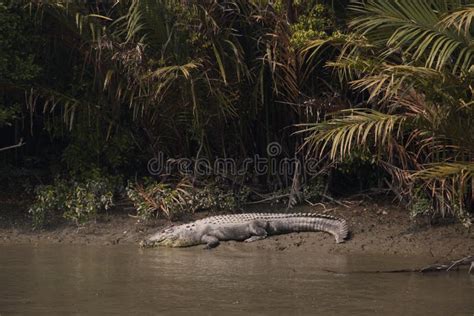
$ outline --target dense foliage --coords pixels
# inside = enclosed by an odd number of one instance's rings
[[[20,104],[25,98],[19,98],[15,86],[30,83],[39,76],[41,68],[35,61],[35,55],[34,48],[29,44],[39,41],[31,33],[33,26],[29,19],[28,13],[16,7],[9,8],[2,2],[0,2],[0,88],[0,127],[7,125],[11,125],[16,116],[21,110]]]
[[[194,184],[187,178],[183,178],[179,183],[172,185],[165,183],[158,183],[149,179],[145,179],[145,184],[131,183],[127,189],[127,195],[137,208],[137,215],[143,219],[149,219],[163,215],[169,219],[174,219],[179,218],[186,214],[193,213],[199,210],[210,210],[232,212],[239,210],[242,201],[246,200],[248,193],[244,190],[241,192],[234,192],[224,188],[216,183],[208,183],[204,186],[198,186]]]
[[[52,185],[40,185],[35,188],[35,194],[36,200],[28,211],[32,216],[34,228],[40,228],[62,217],[77,224],[81,224],[95,219],[99,212],[109,210],[113,205],[113,197],[117,190],[118,186],[118,179],[101,176],[97,173],[82,180],[67,180],[56,179]]]
[[[472,206],[474,193],[474,102],[473,98],[474,66],[473,26],[474,4],[470,1],[424,1],[396,2],[379,0],[356,3],[352,8],[358,15],[350,22],[353,33],[344,39],[330,38],[310,43],[307,48],[315,58],[321,48],[331,44],[337,51],[336,58],[326,65],[337,70],[341,81],[368,97],[360,107],[335,113],[325,122],[313,124],[308,130],[311,134],[307,140],[308,144],[321,153],[328,147],[332,160],[342,159],[360,148],[370,151],[392,176],[392,188],[402,199],[406,199],[416,210],[420,204],[426,204],[429,209],[421,210],[455,214],[463,218]],[[426,201],[430,197],[432,203],[421,203],[418,199]]]
[[[42,186],[37,189],[38,202],[32,209],[38,224],[49,210],[64,208],[64,217],[81,223],[110,205],[112,188],[97,190],[92,170],[100,170],[101,175],[119,175],[129,180],[128,195],[144,219],[161,213],[172,219],[179,213],[205,208],[231,209],[241,202],[240,192],[251,189],[253,193],[285,192],[293,203],[312,180],[304,169],[288,174],[275,173],[215,174],[226,179],[228,191],[212,186],[214,179],[164,174],[142,185],[149,160],[162,154],[170,160],[232,158],[240,166],[247,157],[268,157],[267,145],[277,141],[281,146],[281,155],[273,158],[293,157],[302,162],[311,157],[319,158],[317,180],[326,182],[318,190],[318,196],[353,192],[353,188],[386,187],[416,214],[455,215],[467,221],[473,206],[474,187],[473,34],[474,2],[470,0],[391,1],[387,0],[231,1],[134,0],[126,1],[42,2],[26,1],[0,1],[0,112],[1,146],[9,146],[25,138],[26,146],[2,152],[3,179],[17,179],[18,170],[29,170],[32,181],[53,183],[55,177],[62,178],[52,186]]]

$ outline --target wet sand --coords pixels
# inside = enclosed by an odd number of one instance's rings
[[[389,202],[357,201],[344,201],[345,206],[330,204],[311,206],[297,206],[291,212],[311,212],[328,214],[344,218],[348,221],[351,232],[351,238],[343,244],[336,244],[332,236],[324,233],[296,233],[269,237],[265,240],[252,243],[224,242],[218,248],[225,249],[251,250],[260,249],[304,254],[308,251],[335,254],[375,254],[408,256],[412,255],[432,257],[436,261],[454,259],[474,254],[474,230],[465,227],[459,223],[440,223],[433,225],[425,221],[413,221],[409,216],[407,211]],[[34,231],[26,220],[12,220],[0,219],[0,244],[55,244],[100,245],[136,244],[147,236],[170,224],[167,220],[155,220],[145,223],[121,210],[114,210],[92,222],[80,227],[70,224],[59,224],[44,230]],[[250,212],[285,212],[285,206],[256,205],[243,210]],[[188,221],[216,214],[212,212],[199,212],[187,219]]]

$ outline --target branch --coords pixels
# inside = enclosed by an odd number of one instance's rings
[[[18,144],[14,145],[8,147],[0,148],[0,152],[3,151],[20,147],[26,144],[26,143],[23,142],[23,139],[20,139],[20,142]]]
[[[437,264],[428,266],[421,269],[420,272],[425,272],[448,271],[452,270],[452,269],[462,265],[470,265],[470,268],[468,273],[470,273],[474,266],[474,256],[468,256],[457,260],[450,262],[452,263],[444,264]]]

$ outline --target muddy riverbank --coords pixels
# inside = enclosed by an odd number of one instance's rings
[[[408,215],[407,211],[389,202],[358,201],[357,200],[344,201],[345,206],[334,204],[295,207],[292,211],[324,213],[342,217],[348,221],[351,231],[351,238],[345,244],[335,244],[333,237],[323,233],[304,233],[275,236],[253,243],[225,242],[214,251],[257,249],[304,253],[311,252],[338,254],[356,254],[413,255],[429,256],[437,260],[452,259],[474,254],[474,229],[468,229],[458,223],[441,222],[435,225],[422,221],[414,222]],[[47,229],[39,231],[32,230],[27,219],[12,219],[7,212],[0,212],[0,244],[58,244],[103,245],[136,244],[148,235],[169,224],[167,220],[157,220],[145,223],[122,210],[116,210],[106,215],[101,216],[96,222],[92,222],[80,227],[68,224],[59,224]],[[284,206],[259,205],[246,208],[246,211],[272,212],[285,211]],[[200,212],[187,220],[191,220],[204,217],[216,213]]]

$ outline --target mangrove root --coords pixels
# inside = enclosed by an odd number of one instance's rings
[[[434,264],[424,267],[420,269],[405,269],[378,271],[356,271],[350,273],[406,273],[410,272],[411,273],[415,272],[420,273],[435,272],[439,272],[443,271],[448,272],[458,268],[458,267],[463,266],[470,265],[468,272],[469,274],[474,273],[474,256],[468,256],[458,260],[452,261],[446,264]],[[332,273],[340,273],[335,271],[329,270],[324,270]]]
[[[468,274],[472,272],[474,268],[474,256],[469,256],[453,261],[447,264],[436,264],[428,266],[425,267],[419,270],[419,272],[431,272],[446,271],[450,271],[454,269],[457,269],[459,266],[470,265],[470,266]]]

